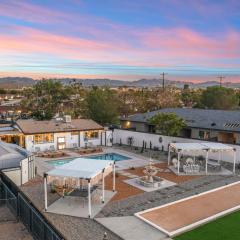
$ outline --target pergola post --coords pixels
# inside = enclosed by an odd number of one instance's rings
[[[89,218],[91,218],[91,213],[92,215],[91,211],[92,213],[91,204],[91,179],[88,179],[88,204],[89,214]]]
[[[104,203],[105,199],[105,181],[104,172],[105,168],[102,172],[102,203]]]
[[[171,153],[171,145],[169,143],[168,150],[168,167],[170,165]]]
[[[219,164],[221,159],[221,155],[222,153],[220,149],[218,152],[218,162]]]
[[[116,178],[116,177],[115,174],[116,176],[115,171],[115,162],[114,160],[113,169],[113,192],[115,192]]]
[[[47,175],[48,177],[47,173],[44,173],[44,201],[45,211],[47,211],[48,204],[47,203]]]
[[[208,159],[209,155],[209,151],[207,148],[206,152],[207,150],[206,154],[206,158],[205,169],[205,174],[209,173],[208,172]]]
[[[178,150],[178,167],[177,172],[178,170],[178,174],[179,176],[180,166],[180,150]]]
[[[233,152],[234,150],[233,164],[233,172],[235,175],[236,163],[236,150],[234,147]]]

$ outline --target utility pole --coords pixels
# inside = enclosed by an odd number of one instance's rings
[[[225,77],[226,76],[221,76],[223,75],[216,77],[219,78],[219,86],[221,87],[222,86],[222,82]]]
[[[167,73],[164,73],[164,72],[160,74],[162,77],[162,87],[164,91],[165,88],[165,75],[167,75]]]

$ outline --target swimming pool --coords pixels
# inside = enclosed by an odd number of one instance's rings
[[[106,154],[101,154],[92,156],[80,157],[83,158],[99,160],[108,160],[119,161],[128,160],[132,158],[116,153],[104,153]],[[62,159],[47,161],[47,163],[53,166],[59,166],[68,163],[77,158],[69,158],[65,159]]]

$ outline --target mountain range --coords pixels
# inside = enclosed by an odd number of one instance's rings
[[[70,84],[74,82],[79,83],[80,83],[84,86],[104,86],[117,87],[121,86],[140,87],[151,87],[162,86],[162,80],[160,79],[142,79],[134,81],[115,80],[107,79],[77,79],[65,78],[62,78],[58,79],[54,79],[54,80],[62,82],[64,84]],[[3,77],[1,78],[0,79],[0,88],[20,88],[24,87],[31,86],[36,83],[37,80],[31,79],[33,78],[21,77]],[[183,88],[185,84],[188,84],[190,88],[206,88],[206,87],[219,85],[219,82],[215,81],[210,81],[197,83],[191,82],[179,81],[169,80],[165,80],[165,85],[169,85],[176,86],[176,87]],[[226,82],[223,85],[232,88],[240,88],[240,83]]]

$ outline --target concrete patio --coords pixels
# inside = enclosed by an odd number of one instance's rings
[[[48,207],[47,212],[77,217],[88,218],[89,215],[88,200],[89,199],[76,196],[66,196],[59,199],[53,203],[49,206]],[[102,209],[112,198],[116,193],[117,192],[107,191],[106,189],[105,194],[105,201],[103,204],[99,198],[98,201],[92,201],[92,218],[99,213]]]
[[[126,182],[128,184],[140,189],[146,192],[149,192],[158,190],[170,187],[176,185],[176,183],[169,181],[165,179],[164,178],[160,186],[158,187],[146,187],[142,185],[141,185],[137,182],[138,178],[132,178],[134,179],[130,179],[123,181]]]

